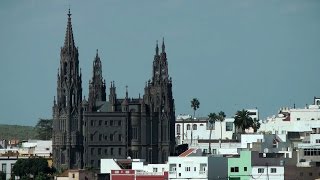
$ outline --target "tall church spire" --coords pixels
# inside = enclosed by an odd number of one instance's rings
[[[74,39],[73,34],[72,28],[71,17],[72,14],[70,12],[70,7],[67,16],[68,14],[68,20],[66,32],[64,44],[64,47],[68,47],[71,48],[75,47]]]
[[[156,50],[156,55],[159,55],[159,49],[158,44],[158,40],[156,41],[156,45],[155,52]]]
[[[53,154],[55,167],[59,168],[63,167],[72,168],[83,168],[81,135],[82,129],[82,108],[81,104],[82,100],[82,83],[81,70],[79,70],[79,57],[78,50],[75,46],[72,29],[70,8],[69,10],[67,26],[64,44],[60,52],[60,66],[57,79],[57,88],[56,105],[54,105],[53,118]]]
[[[162,53],[166,52],[165,51],[165,47],[164,38],[163,36],[162,45]]]

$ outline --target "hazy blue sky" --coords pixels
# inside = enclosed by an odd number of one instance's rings
[[[200,100],[200,108],[196,114],[203,116],[222,110],[226,112],[227,116],[232,116],[238,109],[258,107],[262,118],[276,113],[280,107],[291,106],[304,107],[306,103],[311,104],[314,96],[320,96],[320,0],[292,0],[288,1],[272,0],[259,1],[253,0],[232,1],[226,0],[217,1],[211,0],[193,1],[171,0],[110,1],[64,0],[49,1],[37,0],[25,0],[17,1],[5,0],[0,2],[0,119],[0,123],[35,125],[39,118],[52,118],[53,98],[56,94],[56,78],[60,55],[60,48],[63,44],[67,22],[67,10],[70,3],[75,42],[79,49],[79,57],[83,75],[83,95],[88,95],[88,82],[92,74],[92,62],[98,47],[103,66],[103,74],[107,82],[114,80],[116,84],[118,97],[123,97],[125,93],[125,85],[129,86],[129,96],[136,97],[143,92],[144,84],[151,76],[151,70],[156,40],[165,39],[169,65],[169,72],[173,80],[173,92],[176,108],[176,115],[183,113],[193,113],[189,102],[194,96]]]

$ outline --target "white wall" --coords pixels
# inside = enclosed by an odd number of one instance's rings
[[[182,122],[179,120],[176,121],[175,126],[175,134],[176,140],[179,135],[180,137],[177,141],[177,144],[188,143],[191,141],[191,133],[192,131],[193,140],[202,139],[209,139],[210,134],[210,130],[208,126],[207,120],[202,119],[197,122],[191,122],[188,120],[184,120],[186,121]],[[234,124],[233,126],[232,131],[226,131],[226,123],[229,123],[228,122],[233,124],[234,119],[232,118],[226,118],[224,122],[222,122],[220,127],[220,122],[216,122],[214,125],[214,129],[212,130],[211,139],[220,139],[221,133],[221,128],[222,130],[222,139],[232,139],[232,137],[234,130]],[[191,128],[193,125],[197,125],[197,130],[192,130],[192,128],[189,130],[186,129],[189,124]],[[177,127],[180,126],[180,134],[177,133]],[[182,136],[183,136],[185,137],[183,139]]]
[[[100,164],[100,173],[104,174],[107,173],[111,173],[111,170],[121,170],[121,169],[117,163],[116,163],[114,159],[101,159]]]
[[[264,135],[258,134],[241,134],[241,148],[247,148],[247,147],[249,143],[250,148],[252,148],[252,143],[255,142],[261,141],[262,143],[264,140]]]
[[[253,166],[252,169],[252,175],[251,180],[257,180],[255,179],[264,180],[284,180],[284,167],[282,166]],[[258,169],[260,168],[263,169],[264,172],[262,173],[258,173]],[[271,173],[271,169],[274,168],[276,168],[276,173]]]
[[[169,179],[206,179],[208,178],[207,174],[208,164],[208,157],[170,157],[168,158],[169,172]],[[174,166],[175,164],[175,171],[170,167]],[[204,169],[200,169],[201,164],[206,165],[201,167]],[[187,171],[187,168],[190,168],[190,171]]]

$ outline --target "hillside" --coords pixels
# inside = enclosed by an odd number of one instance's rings
[[[0,124],[0,139],[5,139],[10,140],[15,139],[24,140],[33,139],[35,138],[36,132],[32,126],[28,126],[12,125],[6,125]]]

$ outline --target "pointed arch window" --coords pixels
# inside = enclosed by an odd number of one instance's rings
[[[177,134],[180,134],[181,126],[179,123],[177,126],[177,131],[176,129]]]

